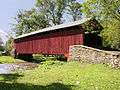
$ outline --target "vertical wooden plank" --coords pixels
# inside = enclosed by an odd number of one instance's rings
[[[61,54],[68,53],[69,49],[69,46],[72,45],[83,44],[84,42],[83,38],[84,36],[82,31],[81,33],[81,30],[77,27],[72,27],[68,28],[61,29],[61,31],[56,32],[58,31],[56,31],[43,34],[38,35],[34,35],[30,37],[26,37],[21,39],[21,40],[14,44],[16,44],[15,48],[16,46],[16,51],[20,53],[24,53],[28,54],[33,53],[38,53],[53,54]]]

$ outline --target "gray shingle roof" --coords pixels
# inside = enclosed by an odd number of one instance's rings
[[[17,37],[14,38],[17,39],[25,37],[36,34],[44,32],[52,31],[53,30],[65,28],[73,26],[75,26],[85,23],[85,22],[90,20],[92,18],[84,18],[84,19],[73,22],[66,23],[58,25],[51,27],[46,28],[36,31],[29,33],[21,35]]]

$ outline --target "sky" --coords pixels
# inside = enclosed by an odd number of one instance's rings
[[[28,10],[34,6],[35,2],[35,0],[1,0],[0,5],[0,35],[5,42],[6,38],[7,37],[5,37],[10,30],[11,29],[10,25],[11,27],[11,23],[14,23],[14,21],[13,17],[15,17],[18,10],[20,9],[24,10]]]

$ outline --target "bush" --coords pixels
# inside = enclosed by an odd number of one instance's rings
[[[57,60],[61,61],[65,61],[67,59],[65,57],[60,55],[61,56],[57,55],[57,56],[55,55],[51,55],[45,56],[41,54],[34,54],[33,57],[34,61],[38,62],[51,61],[57,61]]]
[[[33,54],[33,59],[38,62],[46,61],[47,58],[45,57],[43,56],[45,55],[39,54]]]
[[[2,56],[2,52],[0,50],[0,56]]]
[[[107,23],[107,27],[105,27],[103,31],[102,30],[101,34],[103,40],[103,44],[105,48],[106,47],[114,49],[120,49],[120,22],[114,19],[111,20],[111,21]]]

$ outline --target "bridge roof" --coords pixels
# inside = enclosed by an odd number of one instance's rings
[[[40,33],[51,31],[64,28],[75,26],[80,25],[92,19],[90,18],[86,18],[76,21],[62,24],[50,27],[46,28],[36,31],[29,33],[21,35],[17,37],[14,38],[17,39],[29,36],[34,35]]]

